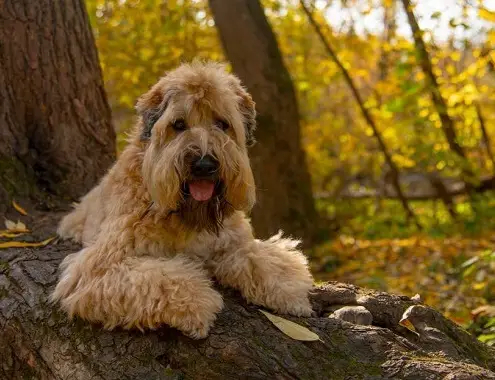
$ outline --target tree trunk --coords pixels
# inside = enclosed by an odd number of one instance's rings
[[[251,157],[258,189],[258,203],[253,212],[252,218],[254,227],[258,236],[266,237],[282,229],[287,233],[296,237],[302,237],[307,244],[315,240],[319,223],[313,200],[310,175],[307,168],[305,154],[301,145],[301,137],[297,102],[291,78],[284,64],[274,35],[258,0],[210,0],[209,4],[227,57],[232,64],[234,71],[248,88],[256,103],[258,128],[255,135],[259,143],[252,148]]]
[[[46,201],[46,195],[61,195],[72,199],[82,195],[91,188],[115,158],[115,135],[111,122],[111,115],[105,93],[95,44],[83,0],[51,1],[47,0],[27,1],[6,0],[0,2],[0,212],[5,211],[5,206],[11,198],[32,197]]]
[[[286,318],[305,326],[318,335],[322,341],[304,342],[291,339],[280,331],[258,311],[258,307],[246,304],[233,290],[220,289],[224,296],[225,305],[207,339],[195,341],[170,328],[164,327],[152,332],[103,331],[100,327],[80,320],[68,321],[65,315],[46,301],[56,282],[57,267],[64,256],[81,248],[75,244],[64,241],[39,249],[20,249],[0,250],[0,379],[23,379],[209,379],[376,379],[495,379],[495,350],[485,345],[434,310],[408,298],[358,288],[351,285],[332,283],[315,289],[312,298],[316,316],[312,318]],[[336,305],[362,305],[371,312],[373,324],[368,326],[349,323],[336,318],[327,318]],[[35,233],[35,239],[43,239],[53,234],[59,215],[34,213],[23,220]],[[412,332],[398,323],[408,308],[407,319],[417,331]]]
[[[494,156],[492,150],[491,140],[486,127],[485,119],[483,115],[482,110],[478,102],[475,102],[475,108],[480,128],[482,132],[482,140],[486,150],[487,157],[490,162],[492,170],[493,172],[495,169],[495,163]]]

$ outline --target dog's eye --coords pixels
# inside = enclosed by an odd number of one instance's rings
[[[179,131],[183,131],[187,129],[187,127],[185,121],[182,119],[177,119],[173,124],[172,126],[174,130]]]
[[[226,121],[222,120],[218,120],[215,122],[215,126],[223,130],[223,131],[227,131],[228,130],[230,126],[229,125]]]

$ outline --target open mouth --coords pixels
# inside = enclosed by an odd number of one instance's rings
[[[193,199],[199,202],[204,202],[210,200],[215,194],[215,190],[217,186],[217,182],[212,180],[204,179],[195,179],[187,182],[185,188],[185,193],[190,195]]]

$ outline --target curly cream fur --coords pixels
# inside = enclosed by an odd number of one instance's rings
[[[296,247],[299,242],[277,235],[265,241],[255,239],[247,216],[255,200],[254,178],[249,163],[246,145],[253,128],[254,104],[236,77],[225,72],[224,67],[213,63],[194,63],[182,66],[163,77],[138,103],[137,110],[142,115],[129,140],[129,144],[99,185],[89,192],[59,226],[59,235],[80,242],[85,246],[81,251],[67,256],[61,265],[60,279],[52,296],[70,316],[77,315],[88,320],[101,323],[109,329],[119,326],[126,328],[155,328],[165,323],[194,338],[201,338],[206,336],[223,304],[221,295],[212,287],[212,276],[225,285],[239,289],[247,301],[284,313],[307,317],[312,311],[307,296],[313,282],[305,257]],[[189,175],[187,156],[211,154],[220,164],[219,175],[226,185],[225,198],[234,211],[226,217],[218,234],[196,230],[184,224],[180,216],[173,212],[182,199],[181,185]],[[188,130],[175,132],[170,126],[178,117],[187,120]],[[142,140],[148,114],[157,118],[147,139]],[[214,125],[218,116],[227,121],[231,127],[226,133]]]

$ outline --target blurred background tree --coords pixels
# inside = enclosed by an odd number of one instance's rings
[[[307,247],[317,240],[320,226],[313,198],[310,175],[306,163],[306,157],[301,145],[300,117],[294,87],[289,73],[284,63],[275,37],[258,0],[234,0],[226,2],[221,0],[209,0],[210,5],[225,52],[235,71],[248,89],[257,105],[257,123],[256,138],[258,142],[251,151],[251,159],[258,189],[257,202],[252,215],[253,226],[259,237],[266,238],[275,234],[281,229],[291,235],[303,238]]]
[[[340,235],[310,251],[314,271],[320,279],[336,278],[386,290],[407,293],[423,292],[425,299],[464,324],[470,322],[470,309],[494,303],[493,260],[495,217],[494,180],[495,92],[495,8],[493,2],[478,0],[267,0],[259,1],[177,0],[86,0],[96,39],[120,148],[125,140],[125,132],[135,120],[133,106],[136,98],[150,87],[165,71],[193,58],[225,60],[242,79],[257,100],[259,113],[258,146],[251,151],[259,187],[260,207],[253,215],[256,229],[262,236],[272,232],[277,226],[312,243],[317,241],[316,231],[326,230],[327,238],[334,237],[337,223]],[[490,337],[495,322],[487,322],[477,330]]]

